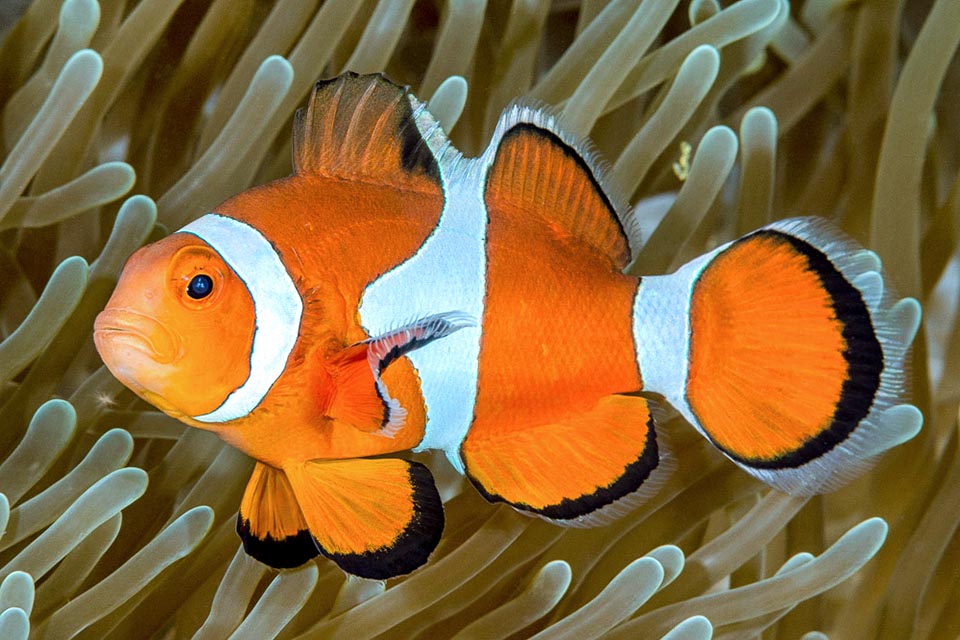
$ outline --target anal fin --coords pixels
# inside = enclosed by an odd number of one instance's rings
[[[520,510],[571,526],[591,526],[606,523],[623,515],[655,493],[668,474],[670,465],[663,442],[656,433],[653,402],[643,397],[612,395],[602,398],[590,411],[550,424],[493,428],[473,428],[463,443],[461,450],[468,477],[488,501],[508,503]]]

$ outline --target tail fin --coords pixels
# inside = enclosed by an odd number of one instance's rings
[[[796,494],[811,494],[835,488],[867,466],[873,457],[917,434],[923,419],[916,407],[906,403],[908,380],[906,358],[920,321],[920,305],[912,298],[898,299],[884,281],[878,256],[845,238],[824,219],[799,218],[776,222],[697,259],[668,276],[643,278],[635,304],[634,333],[645,389],[661,394],[728,457],[754,476],[782,490]]]

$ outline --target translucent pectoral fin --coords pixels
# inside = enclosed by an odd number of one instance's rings
[[[328,365],[337,389],[327,413],[330,417],[349,424],[362,431],[374,433],[388,437],[392,436],[403,426],[406,412],[399,402],[390,396],[381,374],[392,362],[410,352],[475,323],[471,317],[457,313],[443,313],[427,317],[384,334],[351,346],[332,358]]]

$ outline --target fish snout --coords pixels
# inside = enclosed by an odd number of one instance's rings
[[[146,354],[159,364],[171,364],[181,357],[181,342],[175,334],[161,322],[153,317],[128,308],[107,308],[98,315],[94,324],[94,339],[98,351],[105,360],[118,348],[131,347]]]

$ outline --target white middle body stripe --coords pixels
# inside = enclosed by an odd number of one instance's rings
[[[215,411],[192,418],[201,422],[212,423],[225,422],[246,416],[257,407],[286,368],[287,360],[298,339],[303,307],[302,300],[282,261],[271,243],[254,227],[232,218],[210,213],[183,227],[179,232],[192,234],[204,241],[214,249],[245,284],[253,301],[256,323],[250,355],[250,374],[246,381],[229,395]]]
[[[425,436],[415,450],[434,449],[443,450],[454,466],[463,472],[459,449],[472,421],[476,399],[486,271],[485,240],[487,218],[483,200],[483,180],[479,179],[485,164],[479,160],[460,159],[448,165],[440,164],[445,188],[445,202],[437,227],[413,256],[369,285],[362,296],[359,312],[363,328],[372,336],[383,335],[412,320],[446,312],[458,312],[473,318],[476,324],[406,354],[419,374],[426,410]]]

